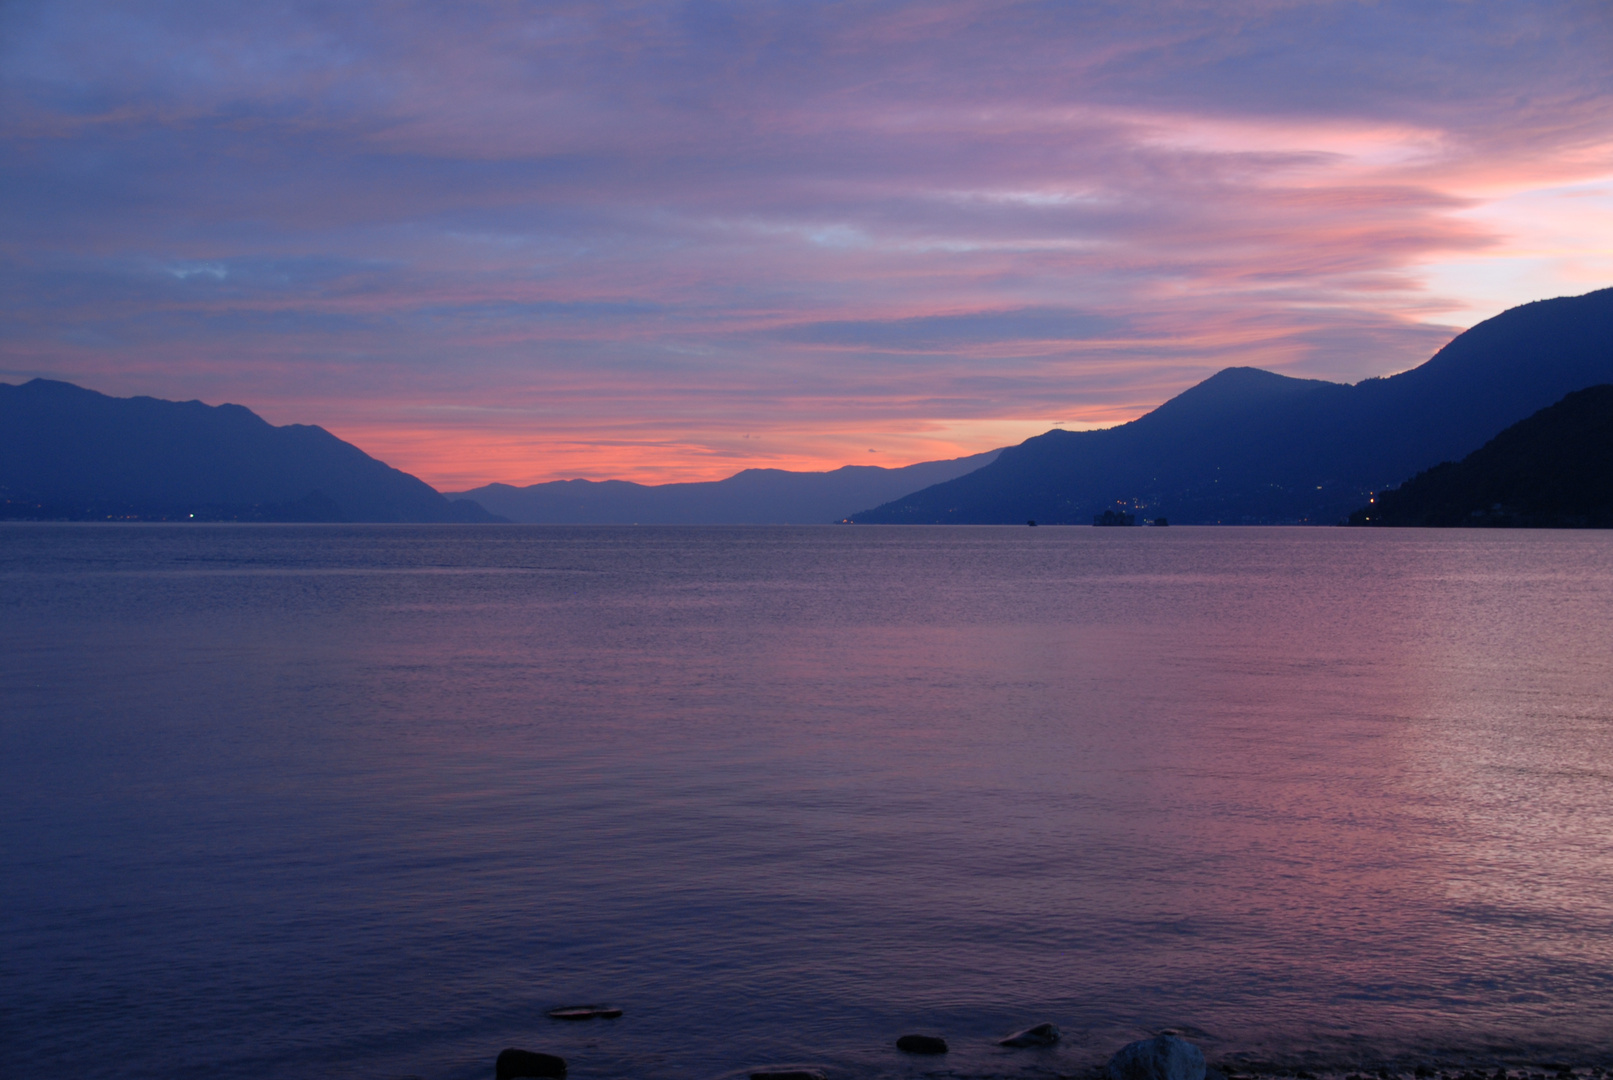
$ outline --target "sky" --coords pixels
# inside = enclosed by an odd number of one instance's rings
[[[1416,366],[1462,329],[1518,303],[1613,285],[1613,3],[1436,2],[814,3],[190,3],[3,0],[0,24],[0,381],[61,378],[108,393],[245,404],[273,423],[316,423],[443,490],[578,477],[659,482],[717,479],[749,466],[815,469],[948,458],[1013,443],[1053,427],[1101,427],[1133,418],[1227,365],[1351,382]]]

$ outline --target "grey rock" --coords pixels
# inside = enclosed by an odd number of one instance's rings
[[[948,1046],[944,1039],[939,1037],[919,1034],[909,1034],[900,1037],[896,1043],[897,1049],[911,1054],[944,1054],[948,1052]]]
[[[1054,1045],[1060,1040],[1061,1034],[1057,1026],[1051,1023],[1042,1023],[1016,1033],[1000,1041],[999,1045],[1007,1047],[1042,1047]]]
[[[1205,1080],[1206,1066],[1202,1052],[1194,1045],[1172,1035],[1160,1035],[1153,1038],[1134,1042],[1124,1047],[1112,1057],[1108,1065],[1110,1080]]]
[[[558,1056],[515,1048],[507,1048],[498,1055],[495,1066],[496,1080],[518,1080],[558,1078],[566,1075],[567,1067],[565,1060]]]

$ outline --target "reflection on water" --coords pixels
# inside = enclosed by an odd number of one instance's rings
[[[903,1030],[946,1033],[950,1074],[1047,1075],[1079,1071],[1134,1036],[1166,1026],[1195,1028],[1212,1061],[1240,1054],[1341,1065],[1430,1053],[1517,1061],[1613,1054],[1613,535],[1249,530],[12,526],[0,530],[0,1005],[8,1076],[488,1076],[496,1050],[511,1043],[564,1053],[580,1080],[653,1075],[701,1079],[764,1063],[813,1062],[841,1076],[918,1074],[890,1046]],[[992,1038],[1044,1019],[1067,1033],[1057,1051],[1001,1051]],[[542,1015],[551,1006],[599,999],[624,1006],[623,1019],[564,1026]]]

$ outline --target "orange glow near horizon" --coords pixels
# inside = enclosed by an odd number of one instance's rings
[[[493,482],[521,487],[557,479],[624,480],[648,485],[721,480],[747,468],[828,471],[852,464],[890,468],[972,455],[1014,444],[1059,426],[1070,431],[1104,427],[1134,418],[1130,415],[1114,420],[1000,420],[972,421],[911,432],[862,433],[837,431],[741,433],[718,445],[643,440],[606,442],[536,436],[497,430],[338,425],[331,432],[392,466],[417,476],[442,492],[462,491]]]

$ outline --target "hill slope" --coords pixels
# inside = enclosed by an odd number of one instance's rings
[[[114,398],[64,382],[36,379],[22,385],[0,384],[0,494],[6,517],[93,519],[107,518],[237,520],[427,522],[498,520],[474,503],[451,502],[417,478],[390,467],[316,426],[273,426],[242,406],[167,401],[148,397]]]
[[[1613,385],[1601,385],[1574,392],[1505,430],[1458,463],[1446,462],[1419,474],[1398,488],[1379,493],[1374,503],[1352,514],[1350,524],[1392,526],[1613,527]]]
[[[1541,301],[1509,310],[1466,331],[1420,367],[1395,376],[1349,385],[1294,379],[1248,368],[1228,368],[1131,423],[1095,432],[1052,431],[1005,450],[990,466],[852,516],[859,522],[920,523],[1087,523],[1102,510],[1122,505],[1183,523],[1335,523],[1379,491],[1439,462],[1463,457],[1503,429],[1574,390],[1613,379],[1613,288],[1577,297]]]
[[[816,524],[835,522],[864,507],[968,473],[993,461],[999,450],[957,459],[922,463],[895,469],[872,466],[847,466],[828,472],[794,472],[772,469],[748,469],[720,481],[646,486],[624,481],[556,481],[519,488],[502,484],[489,485],[458,494],[516,522],[590,524]]]

